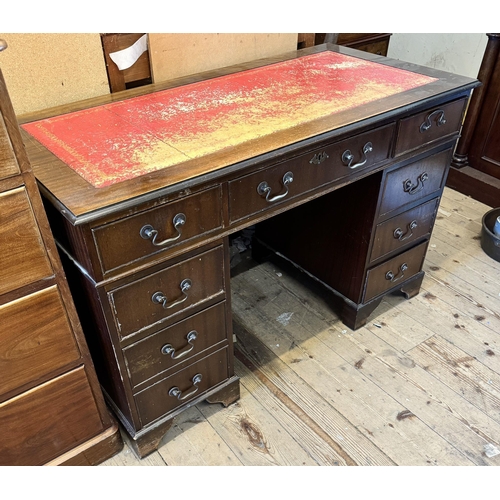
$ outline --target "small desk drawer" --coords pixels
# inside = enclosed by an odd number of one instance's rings
[[[425,241],[417,246],[393,258],[388,261],[373,268],[367,272],[366,285],[363,301],[365,303],[383,293],[401,284],[419,272],[422,268],[428,243],[429,242]]]
[[[287,201],[325,184],[366,171],[389,158],[395,127],[393,123],[323,147],[289,160],[229,182],[230,221],[233,222],[260,212]]]
[[[228,369],[228,348],[226,347],[198,361],[167,378],[145,389],[134,396],[142,424],[147,424],[201,395],[215,386],[223,382],[229,378]]]
[[[399,155],[458,132],[460,128],[462,121],[466,99],[460,99],[460,100],[445,104],[442,106],[430,109],[400,121],[395,151],[395,156]]]
[[[53,286],[4,305],[0,307],[0,325],[2,325],[2,334],[0,338],[0,370],[2,374],[0,378],[0,395],[43,377],[53,371],[79,359],[80,353],[76,343],[57,288]]]
[[[393,169],[386,173],[384,184],[382,188],[382,197],[379,212],[379,216],[387,214],[406,205],[416,202],[434,193],[438,194],[444,186],[446,179],[446,174],[451,158],[451,149],[446,150],[400,168]]]
[[[152,335],[128,347],[123,350],[128,373],[134,388],[174,367],[179,363],[201,353],[206,349],[226,339],[226,317],[225,302],[222,302]]]
[[[428,202],[418,206],[399,215],[377,225],[375,230],[370,260],[372,262],[394,251],[403,249],[407,246],[412,244],[422,237],[430,235],[434,222],[439,202],[439,197]]]
[[[172,316],[202,303],[215,296],[224,294],[224,259],[223,248],[220,246],[213,249],[144,277],[133,282],[108,292],[108,299],[115,317],[115,324],[119,335],[123,338],[134,333],[147,329],[153,326],[158,326]]]
[[[104,274],[125,265],[167,250],[201,236],[222,226],[221,197],[221,188],[219,186],[202,192],[121,220],[97,227],[92,230],[102,270]]]
[[[0,212],[1,216],[0,233],[0,294],[11,291],[52,275],[53,273],[26,190],[22,187],[0,194]]]

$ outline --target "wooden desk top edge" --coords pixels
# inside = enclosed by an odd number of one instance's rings
[[[95,188],[62,162],[28,134],[22,131],[29,157],[42,191],[72,224],[78,224],[86,222],[107,213],[124,209],[128,206],[176,191],[188,191],[195,185],[219,178],[247,167],[257,158],[262,159],[275,150],[290,151],[318,137],[333,138],[348,132],[354,127],[366,126],[383,115],[389,116],[396,111],[409,111],[431,99],[441,96],[445,99],[449,92],[467,92],[479,84],[476,80],[421,66],[334,45],[321,45],[271,58],[267,58],[161,83],[65,105],[18,117],[19,124],[89,108],[229,74],[328,50],[436,78],[436,82],[331,116],[328,120],[320,120],[312,125],[300,126],[247,143],[240,147],[188,161],[178,165],[104,188]]]

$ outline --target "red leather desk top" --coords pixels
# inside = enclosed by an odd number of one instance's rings
[[[104,187],[174,165],[187,159],[201,157],[281,130],[405,91],[432,82],[436,79],[334,52],[327,51],[154,93],[26,124],[22,127],[94,187]]]

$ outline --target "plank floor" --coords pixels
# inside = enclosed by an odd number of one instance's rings
[[[142,460],[137,460],[126,444],[122,452],[101,464],[105,466],[225,465],[264,466],[268,465],[449,466],[500,465],[500,264],[482,252],[479,241],[482,215],[491,208],[446,187],[424,267],[426,273],[420,295],[408,300],[398,295],[387,296],[364,327],[354,332],[346,327],[329,307],[323,290],[302,273],[276,262],[255,263],[247,256],[246,270],[232,277],[232,306],[234,318],[236,373],[241,379],[241,399],[228,408],[202,403],[182,413],[162,441],[158,451]]]

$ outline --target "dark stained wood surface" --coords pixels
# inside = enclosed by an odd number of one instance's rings
[[[134,389],[154,377],[165,376],[165,372],[176,367],[180,361],[185,360],[187,355],[198,355],[210,347],[224,341],[226,337],[226,329],[224,308],[226,303],[221,302],[186,319],[177,323],[125,348],[124,354]]]
[[[204,237],[208,233],[221,228],[223,223],[222,214],[222,189],[218,186],[184,198],[176,202],[169,203],[138,214],[134,216],[121,219],[116,222],[101,225],[92,229],[103,275],[120,267],[160,252],[164,254],[170,249],[194,239]],[[145,226],[156,232],[149,237],[142,231]],[[176,229],[176,217],[182,217],[182,225],[179,221]]]
[[[423,242],[417,246],[367,271],[366,286],[363,298],[363,302],[367,302],[373,299],[398,285],[397,284],[412,278],[419,273],[422,268],[425,253],[427,246],[427,242]]]
[[[188,367],[173,375],[153,385],[138,393],[134,398],[137,404],[141,420],[144,425],[153,421],[184,403],[198,397],[211,388],[215,387],[228,379],[228,357],[233,355],[228,353],[228,348],[224,347],[207,357],[197,361]],[[170,390],[174,387],[180,389],[180,398],[170,394]],[[194,383],[197,374],[202,374],[199,383]]]
[[[223,250],[220,246],[174,265],[170,266],[127,284],[115,288],[109,292],[108,298],[115,316],[115,322],[118,333],[122,339],[136,333],[142,333],[146,330],[156,328],[170,318],[180,313],[184,313],[215,296],[222,296],[225,290],[223,260]],[[162,303],[153,301],[153,296],[157,292],[164,298]],[[190,287],[183,292],[181,285],[186,280],[190,280]]]
[[[413,244],[421,238],[429,236],[432,230],[439,203],[439,198],[435,198],[427,202],[392,218],[378,224],[374,230],[373,243],[370,255],[370,263],[382,258],[396,250],[405,248],[405,246]]]
[[[342,141],[317,147],[307,153],[254,173],[241,177],[229,182],[229,213],[231,223],[246,218],[279,205],[280,199],[273,202],[268,201],[283,195],[283,200],[287,201],[333,181],[352,180],[360,173],[365,174],[389,159],[391,153],[395,128],[394,123],[385,125]],[[265,182],[271,190],[268,196],[261,196],[256,189],[261,182]],[[343,161],[343,156],[346,151],[352,153],[353,158],[352,162]],[[284,178],[288,171],[293,175],[293,182],[286,184]],[[364,154],[363,149],[367,143],[373,148],[368,153]],[[354,166],[363,163],[358,167]]]
[[[500,199],[500,180],[476,169],[470,166],[459,168],[452,167],[450,169],[447,181],[447,186],[463,194],[470,196],[476,200],[493,207],[497,207]]]
[[[420,160],[398,169],[395,169],[387,173],[382,192],[383,199],[379,211],[380,215],[386,216],[400,207],[415,203],[434,193],[439,192],[444,186],[448,167],[452,152],[449,148],[445,150]]]
[[[396,145],[395,155],[399,155],[426,144],[430,144],[437,139],[441,139],[447,135],[453,135],[460,128],[464,115],[467,99],[460,99],[440,107],[436,107],[401,121],[398,136],[398,141]]]

